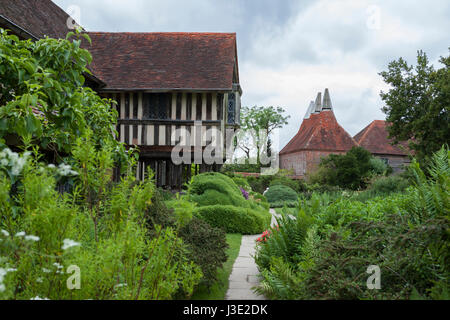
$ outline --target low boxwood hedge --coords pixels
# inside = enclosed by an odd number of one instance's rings
[[[271,218],[271,214],[264,210],[256,210],[228,205],[214,205],[210,206],[207,206],[196,208],[195,215],[207,221],[210,225],[224,229],[228,233],[257,234],[261,233],[270,226]]]
[[[194,202],[201,206],[206,206],[219,204],[224,205],[231,205],[246,208],[250,208],[250,203],[244,197],[240,189],[231,178],[219,173],[205,173],[193,177],[188,189],[189,200]]]
[[[296,192],[292,189],[289,187],[282,185],[275,185],[271,187],[270,187],[268,191],[265,193],[265,196],[272,207],[274,204],[287,203],[297,202],[298,200],[298,196]]]

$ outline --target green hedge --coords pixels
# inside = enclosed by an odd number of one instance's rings
[[[244,198],[240,189],[230,177],[219,173],[206,173],[193,177],[188,189],[189,200],[194,202],[201,206],[207,206],[220,204],[221,205],[230,205],[245,208],[250,208],[250,203]]]
[[[271,215],[269,212],[262,210],[253,210],[253,209],[237,207],[228,205],[215,205],[211,206],[208,206],[197,208],[195,212],[197,216],[205,220],[212,226],[222,228],[228,233],[257,234],[261,233],[270,226],[271,219]]]
[[[270,204],[281,203],[286,202],[286,203],[297,202],[298,200],[298,196],[296,192],[292,189],[286,186],[282,185],[275,185],[271,187],[270,187],[268,191],[266,192],[265,196]]]

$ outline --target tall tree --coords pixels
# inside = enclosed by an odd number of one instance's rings
[[[244,132],[251,132],[254,146],[256,147],[257,155],[257,162],[259,163],[262,146],[266,146],[267,157],[271,155],[271,142],[270,137],[273,133],[275,129],[281,128],[288,123],[289,116],[284,116],[285,110],[280,107],[274,108],[273,106],[267,107],[262,107],[255,106],[251,108],[247,107],[242,108],[241,113],[241,127]],[[248,142],[247,144],[243,138],[243,142],[239,143],[240,148],[249,156],[250,152],[248,150]],[[261,131],[265,133],[261,135]]]
[[[430,63],[427,55],[422,51],[418,51],[416,67],[411,66],[402,58],[392,62],[388,66],[388,70],[380,73],[384,80],[392,88],[387,92],[381,92],[381,98],[387,105],[381,109],[387,114],[387,121],[392,123],[388,130],[395,142],[411,140],[410,144],[419,159],[426,159],[439,149],[450,140],[449,118],[450,100],[450,57],[441,57],[440,61],[444,66],[436,71]]]

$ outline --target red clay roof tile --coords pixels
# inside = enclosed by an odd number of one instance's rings
[[[69,16],[66,12],[50,0],[0,0],[0,15],[17,25],[31,35],[37,38],[42,38],[47,35],[52,38],[65,38],[67,33],[70,31],[67,25],[67,23]]]
[[[309,119],[305,119],[296,135],[283,149],[280,153],[280,155],[292,153],[304,150],[325,151],[339,151],[344,152],[348,151],[353,147],[358,145],[350,135],[338,124],[333,111],[329,110],[316,114],[312,114]]]
[[[92,46],[85,44],[85,48],[93,54],[93,61],[90,67],[94,74],[107,84],[105,90],[124,89],[160,90],[167,89],[177,89],[182,90],[197,89],[212,90],[216,89],[231,90],[233,83],[233,75],[237,61],[236,34],[232,33],[117,33],[89,32],[92,42]]]
[[[392,140],[387,137],[389,136],[386,126],[387,128],[388,122],[381,120],[375,120],[355,136],[354,138],[359,145],[363,147],[369,151],[373,154],[398,155],[408,155],[408,146],[407,142],[401,142],[395,146],[391,144]]]

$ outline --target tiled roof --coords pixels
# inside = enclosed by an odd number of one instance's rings
[[[63,10],[50,0],[0,0],[0,20],[6,19],[27,32],[31,36],[38,39],[47,36],[54,38],[65,38],[67,33],[70,31],[67,25],[69,15]]]
[[[106,90],[123,89],[145,89],[150,90],[173,89],[201,89],[210,90],[217,89],[230,90],[233,85],[233,76],[235,68],[237,74],[237,57],[236,34],[232,33],[117,33],[89,32],[92,42],[92,47],[85,43],[85,47],[93,54],[93,62],[90,67],[94,74],[107,84]]]
[[[408,146],[407,142],[402,142],[395,146],[391,144],[392,140],[388,138],[389,135],[387,129],[387,125],[386,121],[380,120],[375,120],[355,136],[354,138],[360,146],[365,148],[373,154],[400,155],[408,155]]]
[[[318,151],[326,151],[347,152],[353,147],[358,145],[354,140],[338,123],[332,110],[326,110],[319,113],[312,113],[309,118],[304,120],[303,121],[299,131],[294,137],[283,149],[280,153],[280,155],[292,153],[305,150]]]

